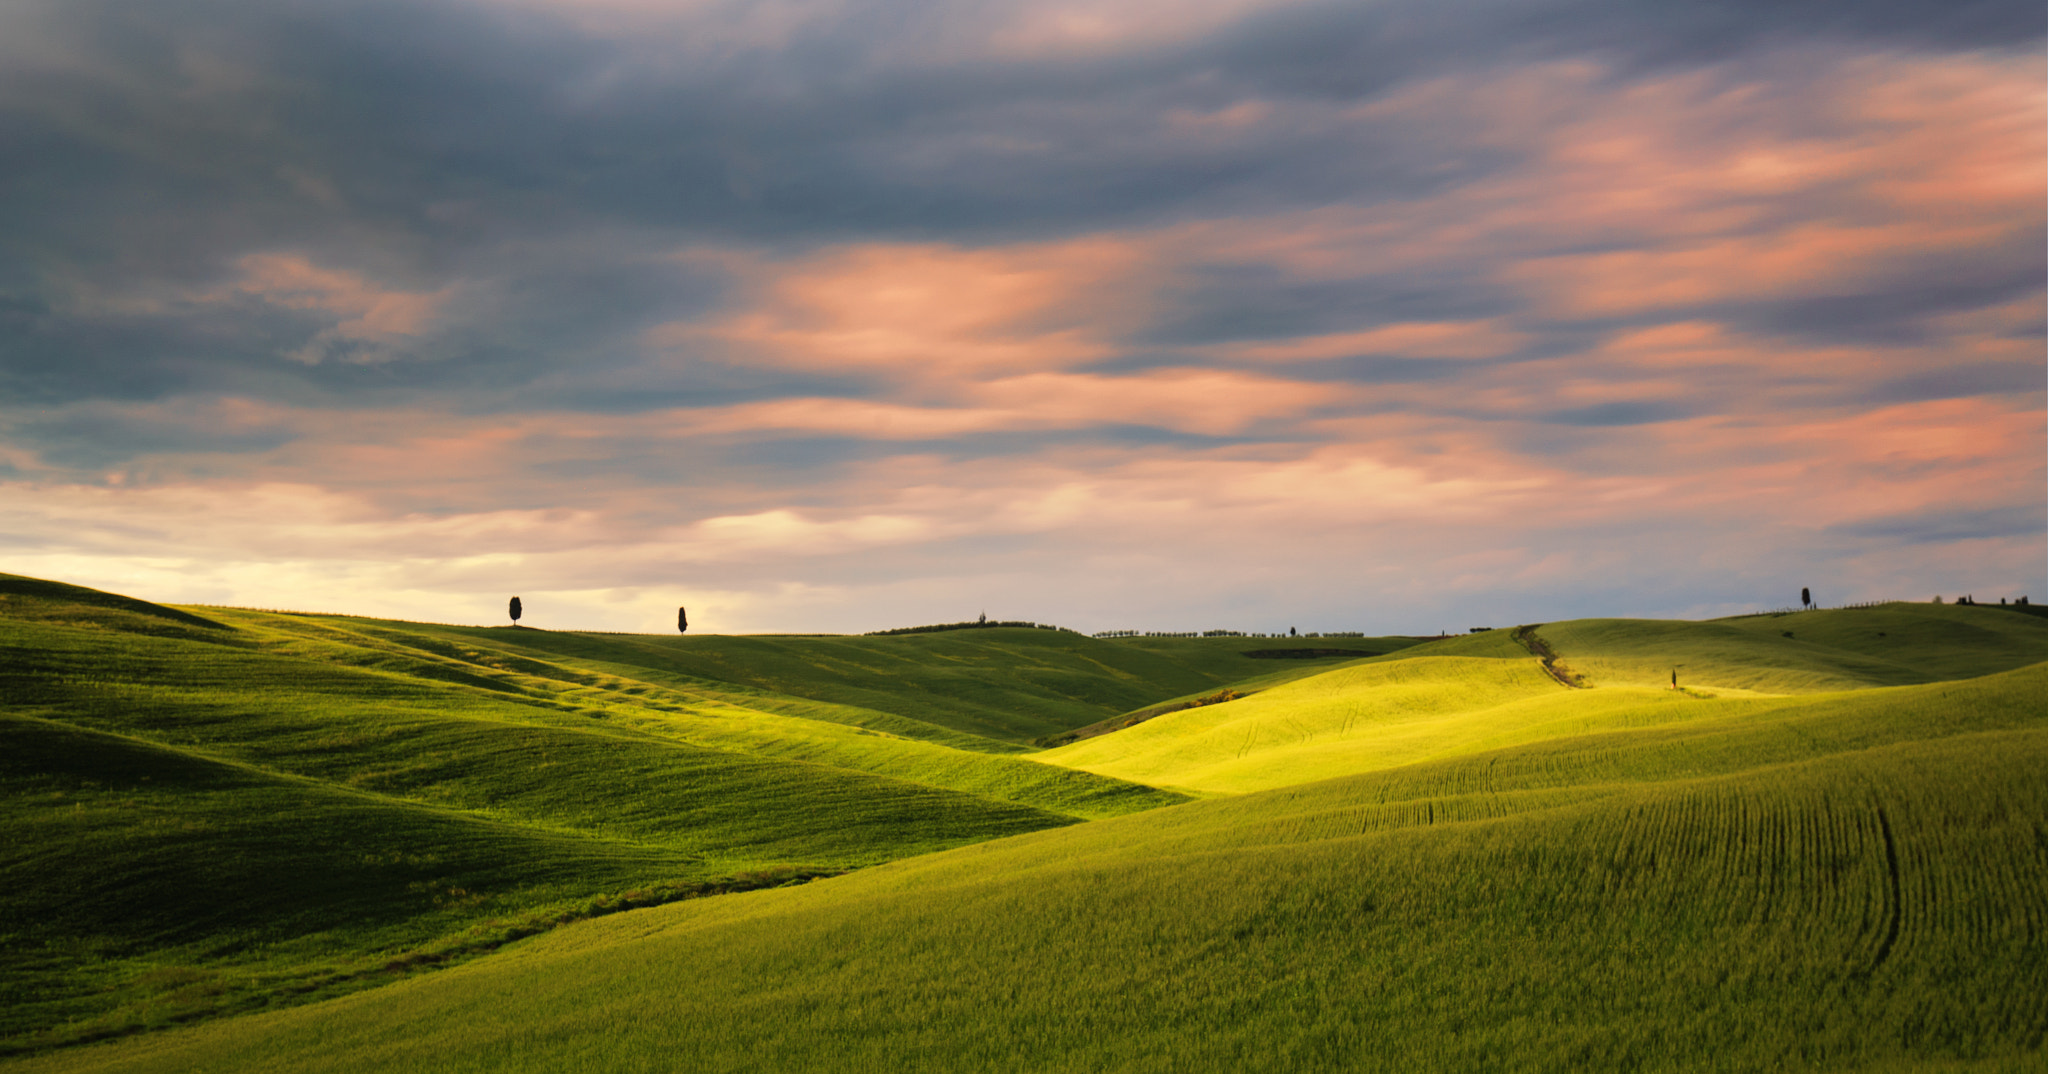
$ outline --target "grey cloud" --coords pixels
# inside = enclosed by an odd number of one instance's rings
[[[1618,402],[1556,411],[1540,416],[1539,420],[1563,425],[1597,427],[1612,427],[1650,424],[1683,419],[1696,413],[1695,408],[1670,402]]]
[[[266,452],[298,439],[295,431],[275,423],[231,429],[212,426],[202,414],[181,420],[174,407],[143,413],[91,407],[18,423],[15,429],[40,445],[42,460],[54,466],[95,470],[124,463],[141,456],[167,453]]]
[[[1168,311],[1141,337],[1145,343],[1174,344],[1260,340],[1353,331],[1387,322],[1473,320],[1508,314],[1520,301],[1498,283],[1468,268],[1410,267],[1338,279],[1305,281],[1286,277],[1271,265],[1212,264],[1188,267],[1169,296]]]
[[[1334,0],[1321,4],[1284,7],[1248,18],[1206,40],[1197,52],[1220,68],[1282,92],[1349,98],[1370,93],[1417,73],[1493,63],[1590,55],[1634,69],[1721,62],[1749,50],[1804,40],[1899,49],[2001,49],[2024,47],[2048,33],[2048,14],[2039,5],[2003,0],[1966,0],[1951,5],[1907,0],[1849,4],[1838,0],[1691,0],[1650,4],[1632,0],[1440,0],[1434,3],[1361,4]]]
[[[1020,240],[1218,215],[1419,196],[1513,165],[1501,152],[1459,143],[1456,132],[1354,126],[1331,138],[1328,113],[1420,75],[1463,73],[1493,62],[1587,52],[1641,64],[1697,62],[1798,36],[1914,47],[2009,47],[2042,35],[2038,4],[1658,4],[1587,2],[1330,4],[1257,12],[1197,40],[1091,57],[907,59],[901,41],[930,17],[911,5],[859,5],[775,44],[662,57],[661,39],[602,39],[548,15],[453,3],[284,4],[174,0],[142,6],[89,1],[19,7],[0,18],[0,37],[14,32],[0,80],[0,385],[12,400],[154,397],[205,390],[307,401],[454,392],[508,406],[554,397],[609,410],[652,396],[577,390],[563,381],[635,383],[643,329],[716,302],[717,280],[661,264],[658,251],[704,241],[787,251],[853,238]],[[440,331],[407,344],[403,360],[299,366],[280,360],[332,322],[250,303],[229,313],[158,300],[148,312],[107,312],[91,297],[171,296],[231,280],[238,256],[288,250],[406,291],[465,285]],[[1316,285],[1220,276],[1181,295],[1150,341],[1197,342],[1497,311],[1506,303],[1475,268]],[[1256,95],[1283,105],[1254,135],[1208,142],[1162,134],[1172,109],[1222,107]],[[721,369],[664,398],[743,398],[786,383],[767,371]],[[1756,316],[1826,332],[1869,316],[1850,300],[1772,306]],[[2032,261],[1953,294],[1964,305],[2041,274]]]
[[[2039,293],[2048,274],[2048,233],[2027,228],[1999,244],[1982,243],[1970,249],[1934,255],[1902,255],[1886,260],[1881,272],[1849,293],[1798,294],[1710,310],[1731,321],[1767,332],[1829,342],[1850,340],[1877,343],[1915,342],[1929,337],[1928,319],[2015,301]]]
[[[1886,18],[1861,5],[1810,4],[1730,14],[1726,5],[1477,4],[1329,5],[1253,16],[1193,44],[1100,58],[891,64],[891,8],[868,5],[800,35],[779,51],[757,49],[654,66],[631,43],[599,40],[543,18],[454,5],[356,4],[296,7],[187,1],[136,11],[72,4],[65,19],[121,78],[115,86],[70,74],[17,84],[10,115],[37,150],[26,175],[62,174],[64,201],[114,213],[166,247],[206,249],[203,234],[225,225],[229,246],[299,237],[369,256],[412,246],[422,273],[490,254],[496,240],[613,220],[770,242],[778,237],[1092,227],[1205,204],[1216,209],[1422,190],[1498,164],[1410,139],[1331,138],[1318,122],[1288,130],[1284,116],[1256,141],[1213,150],[1156,138],[1157,118],[1169,108],[1229,104],[1251,91],[1355,102],[1418,72],[1451,72],[1547,41],[1559,52],[1607,41],[1693,41],[1721,22],[1757,34],[1879,27],[1901,35],[1954,22],[1894,7]],[[55,94],[92,103],[92,135],[18,106],[24,98]],[[242,89],[203,91],[181,66],[194,49],[245,74]],[[167,194],[185,209],[186,224],[158,215]],[[45,214],[66,228],[81,215]]]
[[[1977,510],[1931,511],[1889,516],[1853,524],[1831,527],[1828,532],[1842,536],[1886,540],[1912,544],[1923,544],[2010,537],[2039,537],[2048,532],[2048,508],[2036,504]]]
[[[2042,389],[2043,371],[2041,364],[1994,363],[1961,361],[1909,375],[1887,379],[1850,394],[1859,402],[1884,405],[1915,401],[1988,395],[2033,396],[2039,398]]]
[[[0,393],[12,405],[55,403],[84,398],[145,399],[238,385],[242,390],[274,396],[291,396],[293,375],[282,368],[278,355],[319,329],[288,311],[262,311],[240,318],[180,316],[176,311],[119,312],[82,316],[62,313],[37,296],[0,298]]]

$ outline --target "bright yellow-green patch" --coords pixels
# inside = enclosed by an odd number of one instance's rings
[[[453,970],[324,1004],[28,1062],[31,1071],[257,1071],[858,1070],[1389,1071],[2022,1069],[2040,1060],[2048,983],[2048,868],[2037,839],[2048,805],[2047,666],[1977,681],[1769,700],[1694,702],[1695,719],[1576,736],[983,843],[796,888],[698,901],[576,925]]]
[[[1563,686],[1509,629],[1421,644],[1352,638],[1359,661],[1252,658],[1319,639],[1088,639],[1045,630],[893,638],[639,638],[159,606],[0,575],[0,982],[12,1044],[45,1045],[196,1020],[202,1024],[14,1061],[29,1071],[1085,1070],[1092,1071],[2020,1069],[2039,1064],[2048,1027],[2048,855],[2048,622],[2013,611],[1909,605],[1684,624],[1610,620],[1538,625],[1535,637],[1590,689]],[[1135,714],[1152,718],[1042,754],[1027,741]],[[1164,712],[1227,685],[1244,698]],[[845,871],[801,886],[710,895]]]

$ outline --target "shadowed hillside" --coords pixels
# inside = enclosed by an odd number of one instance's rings
[[[1689,719],[1490,752],[999,840],[787,890],[715,898],[576,926],[449,972],[313,1007],[30,1062],[31,1071],[329,1070],[494,1071],[717,1069],[1420,1071],[1527,1070],[2017,1069],[2040,1058],[2048,973],[2048,868],[2037,834],[2047,812],[2048,667],[1967,682],[1785,699],[1761,721],[1746,700],[1694,700]]]
[[[1585,620],[1544,626],[1542,632],[1574,666],[1600,684],[1665,686],[1675,665],[1682,684],[1765,693],[1797,693],[1919,683],[1983,675],[2048,659],[2048,620],[1980,606],[1893,603],[1863,608],[1771,614],[1697,623],[1626,620]]]
[[[877,637],[673,638],[460,627],[225,609],[187,611],[11,576],[0,591],[0,952],[7,1046],[20,1070],[1025,1069],[1033,1070],[1618,1069],[1899,1069],[2039,1060],[2046,896],[2048,621],[1987,608],[1899,605],[1696,623],[1590,620],[1440,639],[1313,639],[1339,652],[1268,654],[1279,638],[1117,638],[999,629]],[[92,1047],[75,1044],[182,1022],[205,1023]],[[1077,740],[1034,754],[1028,737]]]
[[[0,613],[0,769],[6,777],[0,811],[0,938],[10,1002],[0,1027],[14,1047],[80,1038],[381,983],[413,967],[489,947],[476,941],[638,892],[640,901],[741,883],[733,878],[827,874],[991,837],[1172,803],[1177,795],[947,743],[967,736],[897,717],[739,687],[704,692],[630,679],[489,642],[552,636],[533,631],[476,631],[474,640],[399,624],[218,609],[203,617],[75,587],[10,577]]]
[[[524,631],[431,627],[407,624],[407,632],[462,638],[551,659],[587,663],[619,674],[685,688],[758,691],[898,717],[977,738],[946,738],[925,730],[924,735],[968,748],[1023,750],[1033,738],[1056,734],[1170,697],[1275,672],[1274,661],[1244,654],[1275,648],[1276,638],[1141,638],[1102,640],[1063,631],[999,628],[888,636],[675,636],[605,635]],[[1410,643],[1405,639],[1331,639],[1331,646],[1373,656]],[[823,709],[802,714],[832,720]]]

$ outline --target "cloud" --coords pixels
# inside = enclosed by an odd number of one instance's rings
[[[2038,577],[2044,535],[2009,524],[2043,496],[2042,363],[2048,188],[2039,4],[1348,3],[1186,4],[567,2],[265,4],[172,0],[143,9],[88,0],[0,10],[0,461],[10,564],[157,588],[143,595],[264,602],[267,585],[365,611],[470,608],[490,622],[510,586],[604,626],[711,598],[729,627],[822,629],[898,625],[987,592],[1030,619],[1255,616],[1312,607],[1329,627],[1441,628],[1430,621],[1715,608],[1834,571],[1828,592],[1886,595],[1905,582],[1959,592]],[[1970,563],[1943,562],[1941,534],[1969,532]]]
[[[1037,373],[957,385],[958,396],[966,406],[916,406],[842,398],[797,398],[672,413],[659,419],[670,429],[700,434],[759,434],[786,431],[888,440],[930,441],[1017,430],[1083,429],[1121,425],[1151,427],[1204,436],[1231,436],[1266,423],[1342,404],[1349,392],[1345,388],[1203,369],[1163,369],[1132,376]]]
[[[2038,504],[1974,510],[1945,510],[1931,514],[1898,515],[1834,527],[1832,531],[1850,537],[1883,538],[1918,544],[1984,540],[1994,538],[2032,536],[2048,530],[2048,515]]]
[[[926,244],[869,244],[820,252],[792,265],[760,265],[742,258],[737,273],[754,281],[748,307],[706,325],[692,321],[661,326],[649,334],[654,346],[685,350],[708,341],[733,348],[753,360],[810,369],[869,372],[906,380],[929,381],[1071,366],[1108,357],[1119,325],[1136,323],[1143,311],[1148,269],[1135,251],[1111,238],[1092,238],[1066,243],[968,249]]]
[[[254,296],[264,302],[289,309],[319,311],[337,320],[289,357],[311,365],[338,355],[357,361],[391,358],[393,346],[425,332],[449,296],[451,287],[429,292],[410,292],[385,289],[354,273],[319,268],[304,257],[284,254],[250,254],[240,259],[241,278],[232,285],[232,293]],[[231,292],[217,292],[206,299],[216,302],[227,300]]]
[[[1505,328],[1495,319],[1473,322],[1399,322],[1361,331],[1333,333],[1279,340],[1228,344],[1215,348],[1220,355],[1243,361],[1274,362],[1314,361],[1363,355],[1389,355],[1424,358],[1484,358],[1505,356],[1521,348],[1531,337]]]

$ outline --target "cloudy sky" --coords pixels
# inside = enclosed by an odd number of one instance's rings
[[[2048,80],[2039,0],[1374,0],[753,0],[9,0],[0,6],[0,568],[159,599],[489,623],[520,593],[530,626],[666,631],[683,603],[699,631],[859,631],[977,615],[1103,628],[1417,632],[1593,615],[1707,616],[1788,605],[1808,585],[1821,602],[2048,593],[2048,417],[2044,417]]]

